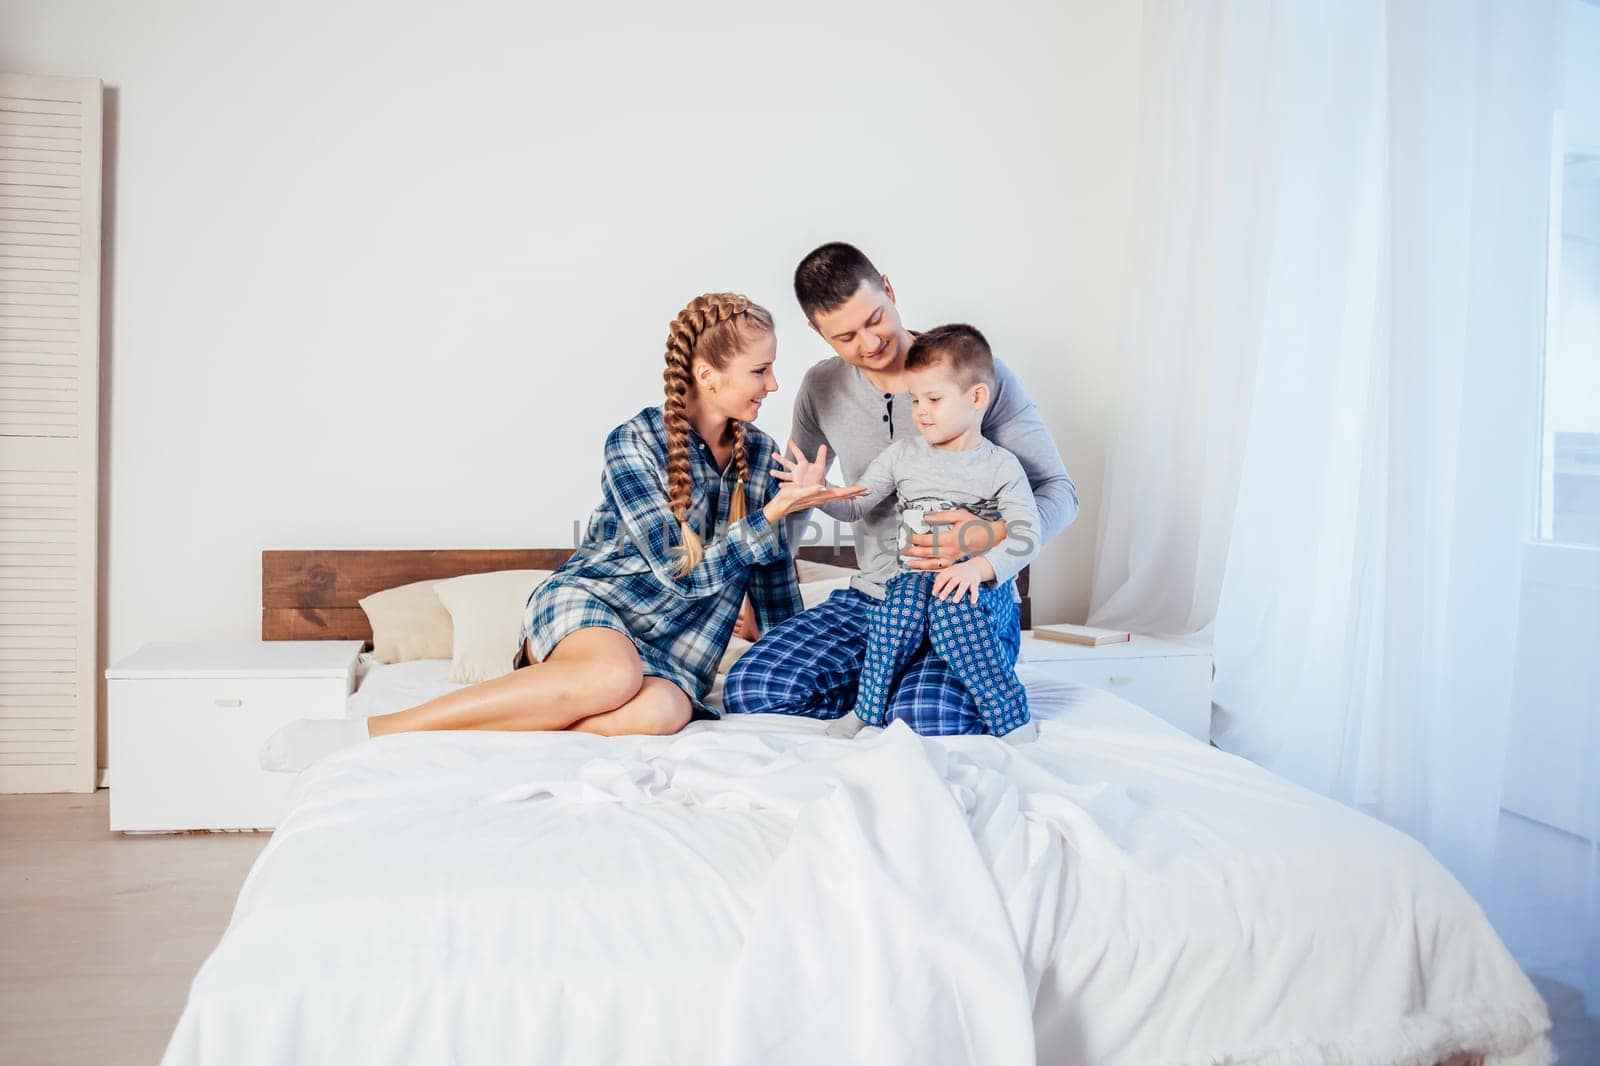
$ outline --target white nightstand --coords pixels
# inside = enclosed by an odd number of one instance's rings
[[[1136,634],[1130,641],[1091,647],[1035,637],[1030,631],[1023,632],[1018,666],[1048,672],[1051,676],[1110,692],[1151,712],[1202,741],[1209,742],[1211,703],[1212,657],[1208,648]]]
[[[260,770],[257,753],[265,740],[282,724],[301,717],[344,717],[362,643],[358,641],[204,642],[150,644],[107,670],[110,795],[110,828],[115,831],[168,831],[202,829],[270,829],[284,812],[295,776]]]

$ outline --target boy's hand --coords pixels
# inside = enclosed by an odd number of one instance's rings
[[[808,460],[801,449],[791,440],[787,444],[793,458],[786,457],[781,451],[773,453],[773,459],[780,467],[772,470],[773,477],[778,480],[799,486],[824,486],[829,460],[826,444],[819,445],[815,460]]]
[[[956,564],[938,573],[934,581],[932,592],[934,596],[943,601],[958,601],[964,596],[968,597],[971,603],[976,604],[980,587],[985,580],[994,580],[995,574],[992,565],[982,558],[974,558]]]
[[[986,551],[1006,537],[1005,521],[990,522],[966,510],[928,512],[923,518],[930,526],[941,526],[935,532],[914,534],[902,554],[911,569],[938,571],[950,567],[961,557]]]

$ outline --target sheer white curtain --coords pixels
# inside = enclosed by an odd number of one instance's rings
[[[1516,647],[1523,544],[1533,531],[1552,119],[1561,91],[1563,7],[1552,0],[1193,3],[1147,3],[1144,97],[1116,434],[1108,465],[1090,622],[1151,632],[1211,634],[1216,654],[1216,742],[1309,787],[1365,808],[1422,839],[1491,910]],[[1594,898],[1594,848],[1568,874]],[[1594,943],[1592,908],[1572,934]],[[1582,785],[1597,787],[1592,760]]]
[[[1283,9],[1262,4],[1247,16],[1230,8],[1179,1],[1147,4],[1138,156],[1118,389],[1095,564],[1090,621],[1153,633],[1192,633],[1209,625],[1215,613],[1228,542],[1258,351],[1267,272],[1274,243],[1269,207],[1280,177],[1284,116],[1276,86],[1285,78]]]

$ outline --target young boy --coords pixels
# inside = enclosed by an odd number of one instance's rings
[[[1016,456],[982,437],[981,425],[995,386],[994,360],[984,336],[972,326],[954,323],[927,331],[914,339],[905,360],[919,436],[896,440],[869,465],[859,480],[867,495],[822,505],[825,512],[838,520],[854,522],[892,498],[898,511],[901,546],[914,534],[930,532],[923,514],[964,509],[988,521],[1004,520],[1006,539],[991,545],[980,524],[942,534],[961,537],[963,559],[936,573],[911,569],[892,550],[879,553],[886,573],[867,575],[884,587],[884,597],[871,607],[866,652],[854,711],[829,727],[830,733],[849,737],[866,725],[883,726],[889,697],[906,666],[926,640],[945,661],[976,704],[988,732],[1014,743],[1035,737],[1025,692],[1002,641],[1001,625],[1016,629],[1017,615],[1008,609],[1016,594],[1010,579],[1000,584],[989,554],[1008,553],[1007,572],[1015,573],[1036,555],[1039,518],[1026,473]]]

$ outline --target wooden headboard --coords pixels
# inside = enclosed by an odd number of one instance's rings
[[[417,581],[442,579],[466,574],[511,569],[556,569],[572,554],[572,548],[537,549],[363,550],[262,551],[262,640],[370,640],[373,633],[358,600],[378,591]],[[821,545],[801,548],[797,554],[801,560],[854,568],[856,563],[854,547]],[[1032,625],[1028,589],[1029,573],[1025,568],[1017,578],[1023,629]]]

